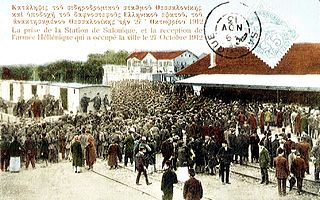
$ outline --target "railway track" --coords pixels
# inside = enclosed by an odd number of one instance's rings
[[[230,168],[230,172],[238,176],[247,178],[253,180],[257,182],[260,182],[261,178],[260,172],[260,168],[257,166],[250,164],[246,165],[235,165]],[[303,186],[303,190],[305,194],[311,195],[320,199],[320,195],[319,190],[320,187],[318,183],[312,180],[306,179],[304,179]],[[128,184],[120,180],[118,180],[107,175],[100,173],[97,171],[91,171],[94,173],[105,178],[140,192],[154,199],[160,199],[159,197],[155,196],[152,192],[143,190],[140,188],[135,187],[134,185]],[[269,170],[269,176],[270,184],[274,185],[278,184],[277,183],[274,173],[275,174],[274,170]],[[149,179],[151,179],[153,183],[154,182],[161,182],[160,178],[151,174],[149,174]],[[175,184],[174,187],[180,190],[183,190],[183,184],[179,183],[181,184]],[[134,170],[130,168],[119,166],[122,169],[130,171],[131,173],[135,171]],[[208,196],[204,196],[203,199],[208,200],[214,200]],[[295,186],[293,189],[296,190]]]
[[[231,168],[230,171],[235,174],[256,180],[261,180],[260,169],[260,167],[252,164],[250,163],[249,163],[246,165],[236,166]],[[319,197],[320,197],[320,183],[318,183],[315,181],[308,179],[304,179],[303,182],[303,189],[304,193]],[[275,170],[271,169],[268,170],[269,174],[269,179],[271,184],[277,184],[277,181],[275,175]],[[296,184],[295,187],[292,189],[296,190]]]
[[[161,200],[161,199],[148,192],[142,190],[132,186],[121,181],[115,179],[106,175],[105,175],[93,170],[93,171],[90,172],[97,174],[95,175],[98,175],[107,179],[115,182],[122,185],[137,191],[142,193],[157,200]]]

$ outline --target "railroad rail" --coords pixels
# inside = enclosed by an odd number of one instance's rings
[[[260,167],[249,163],[247,165],[243,165],[240,167],[242,170],[236,170],[231,168],[230,171],[235,174],[249,178],[257,180],[261,180],[260,169]],[[303,182],[303,191],[304,193],[319,197],[320,197],[319,191],[320,185],[320,183],[318,183],[315,181],[308,179],[304,179]],[[271,169],[268,170],[269,174],[269,182],[276,185],[275,170]],[[247,171],[242,169],[249,168],[249,171],[252,173],[245,173],[245,171]],[[257,171],[252,171],[252,169],[259,170]],[[292,190],[296,190],[295,186]],[[255,175],[251,174],[254,173]]]

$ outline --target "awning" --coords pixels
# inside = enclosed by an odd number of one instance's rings
[[[234,88],[251,89],[274,90],[299,91],[320,91],[320,75],[266,75],[232,74],[211,74],[209,75],[205,74],[203,75],[199,75],[189,78],[181,80],[176,82],[176,84],[188,85],[201,86],[213,87],[224,88]]]

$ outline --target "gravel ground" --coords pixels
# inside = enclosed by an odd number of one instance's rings
[[[123,168],[115,170],[109,170],[105,161],[99,160],[94,167],[94,172],[83,169],[83,173],[75,174],[72,169],[70,162],[64,161],[57,164],[49,164],[47,168],[42,167],[38,164],[35,170],[30,169],[28,170],[22,169],[21,173],[12,173],[4,172],[0,173],[1,185],[1,199],[15,199],[19,200],[30,199],[34,200],[53,199],[61,200],[68,199],[86,200],[115,199],[145,200],[154,199],[161,199],[160,182],[162,173],[157,173],[149,174],[150,181],[154,184],[147,186],[142,175],[140,182],[140,186],[135,185],[136,173],[133,172],[133,167]],[[297,195],[295,191],[288,192],[286,197],[278,197],[276,185],[261,185],[259,181],[232,174],[230,178],[231,185],[222,185],[218,176],[212,176],[199,174],[195,176],[202,182],[204,190],[204,199],[222,199],[226,200],[237,199],[243,200],[272,199],[290,200],[295,199],[317,199],[317,197],[306,195]],[[183,183],[178,183],[174,190],[174,199],[177,200],[183,199],[182,194]],[[237,168],[233,165],[233,169],[241,170],[241,168]]]

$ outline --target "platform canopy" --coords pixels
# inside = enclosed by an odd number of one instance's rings
[[[320,92],[320,75],[269,75],[239,74],[202,74],[178,81],[175,83],[177,84],[199,86],[213,87],[224,88],[232,88],[251,89],[274,90],[299,91],[313,91]]]

